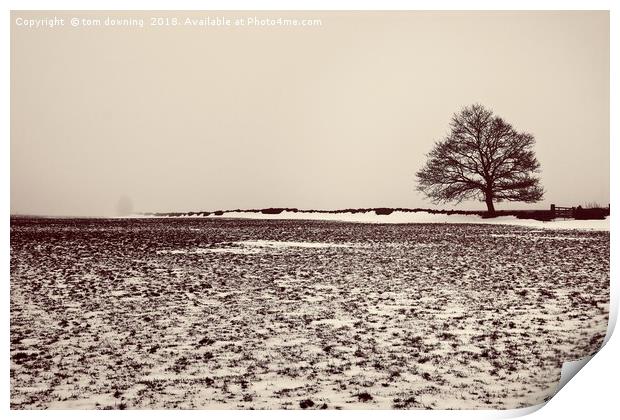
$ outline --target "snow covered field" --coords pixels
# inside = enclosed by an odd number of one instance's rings
[[[380,216],[394,224],[212,218],[72,219],[11,219],[11,407],[15,409],[44,408],[345,408],[519,408],[539,403],[552,396],[559,379],[561,363],[595,353],[606,334],[609,296],[609,221],[577,226],[575,222],[533,222],[530,227],[507,224],[466,224],[459,219],[472,216],[442,216],[450,222],[396,224],[401,215]]]
[[[180,216],[190,218],[200,218],[205,217],[210,219],[233,218],[261,220],[302,220],[335,221],[361,223],[383,223],[387,224],[424,223],[476,224],[507,225],[530,227],[545,229],[579,229],[609,231],[610,227],[609,216],[604,220],[590,220],[556,219],[552,221],[541,221],[530,219],[519,219],[514,216],[502,216],[494,218],[483,218],[477,215],[449,214],[430,213],[425,211],[411,212],[395,211],[388,215],[378,215],[372,211],[360,213],[345,212],[341,213],[317,213],[298,211],[299,212],[284,211],[279,214],[265,214],[258,212],[237,212],[231,211],[219,216],[211,214],[207,216],[192,215]],[[136,215],[136,218],[150,217]]]

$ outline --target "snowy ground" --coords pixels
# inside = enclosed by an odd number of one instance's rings
[[[516,408],[534,405],[552,396],[559,379],[561,363],[595,353],[606,334],[609,297],[609,232],[589,230],[554,230],[503,225],[440,224],[386,224],[280,220],[242,220],[201,218],[98,220],[15,219],[11,219],[11,408],[51,408]]]
[[[389,224],[416,223],[482,224],[501,225],[508,225],[539,228],[544,229],[577,229],[609,231],[610,227],[609,216],[604,220],[589,220],[557,219],[550,221],[541,221],[530,219],[519,219],[514,216],[502,216],[494,218],[483,218],[477,215],[447,214],[435,214],[423,211],[417,212],[411,212],[395,211],[388,215],[378,215],[373,211],[362,213],[317,213],[298,211],[299,212],[284,211],[279,214],[265,214],[258,212],[226,212],[221,216],[216,216],[212,214],[208,216],[200,216],[196,215],[179,217],[200,218],[205,217],[210,219],[227,218],[234,218],[260,220],[307,220],[353,222],[358,223],[382,223]],[[149,216],[134,216],[139,219]]]

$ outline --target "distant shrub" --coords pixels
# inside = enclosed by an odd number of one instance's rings
[[[217,210],[219,211],[215,211],[213,214],[216,216],[221,216],[225,213],[221,210]]]
[[[390,208],[377,208],[376,207],[375,212],[377,215],[387,215],[391,214],[394,210]]]
[[[519,219],[530,219],[542,221],[550,221],[555,217],[550,211],[544,210],[535,210],[533,211],[526,211],[517,213],[516,217]]]
[[[281,213],[286,209],[282,208],[268,208],[266,209],[262,209],[261,212],[263,214],[279,214]]]
[[[578,207],[573,210],[573,215],[576,220],[603,220],[607,215],[608,217],[611,211],[607,208],[584,208]]]
[[[476,213],[482,218],[485,219],[494,218],[502,216],[513,216],[519,219],[529,219],[541,221],[549,221],[553,220],[554,216],[550,211],[546,210],[501,210],[497,211],[493,214],[486,212],[480,212]]]

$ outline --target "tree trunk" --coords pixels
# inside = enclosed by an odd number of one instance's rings
[[[486,195],[485,199],[489,215],[490,214],[495,214],[495,210],[493,202],[493,197],[492,193],[487,192]]]

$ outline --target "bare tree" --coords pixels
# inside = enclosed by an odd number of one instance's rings
[[[494,202],[509,201],[536,202],[543,198],[543,189],[539,184],[539,178],[533,175],[540,171],[540,165],[535,156],[533,149],[536,140],[531,134],[518,132],[509,124],[481,105],[475,104],[461,110],[459,114],[454,114],[450,124],[450,131],[446,138],[436,142],[428,157],[427,163],[416,175],[418,182],[417,189],[425,194],[435,203],[453,201],[460,202],[466,199],[477,199],[486,202],[489,213],[495,213]]]

